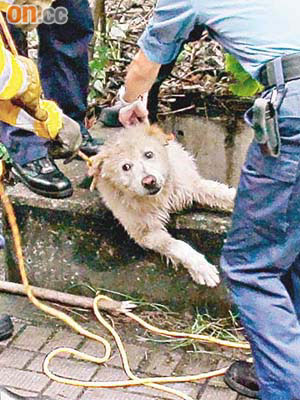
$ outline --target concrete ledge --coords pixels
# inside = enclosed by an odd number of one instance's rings
[[[229,306],[226,290],[222,285],[215,290],[195,285],[188,273],[181,267],[177,272],[156,254],[142,249],[131,240],[121,226],[99,200],[98,196],[84,189],[76,189],[73,198],[64,200],[49,200],[35,195],[19,184],[7,191],[14,205],[21,234],[26,264],[30,281],[33,285],[80,294],[91,294],[82,286],[76,286],[82,284],[90,285],[97,289],[102,288],[142,298],[147,301],[167,304],[177,311],[195,307],[215,309],[219,313],[227,312]],[[173,216],[169,228],[173,235],[188,242],[205,254],[211,262],[218,263],[222,243],[230,222],[230,217],[206,211],[195,211]],[[6,226],[6,235],[8,242],[5,254],[6,261],[5,266],[7,279],[16,282],[20,281],[10,233]],[[75,285],[75,289],[70,287]]]

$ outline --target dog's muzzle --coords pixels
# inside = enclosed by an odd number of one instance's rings
[[[157,179],[152,175],[148,175],[142,179],[142,186],[147,190],[150,195],[154,195],[158,193],[161,189],[161,188],[158,184]]]

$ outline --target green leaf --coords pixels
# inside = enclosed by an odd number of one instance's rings
[[[107,65],[109,61],[109,48],[105,45],[101,45],[103,46],[98,46],[95,48],[94,55],[94,60],[90,61],[89,65],[92,70],[99,71],[103,70]]]
[[[262,88],[259,82],[250,77],[243,82],[239,82],[234,84],[231,84],[229,87],[233,94],[237,95],[238,96],[242,96],[246,97],[249,96],[253,96],[259,92],[261,92]]]
[[[236,81],[236,83],[230,85],[229,87],[233,94],[240,96],[253,96],[258,93],[262,91],[264,88],[258,81],[251,77],[251,75],[246,71],[244,69],[241,65],[236,59],[235,57],[230,54],[225,54],[225,68],[226,72],[231,73]]]
[[[96,59],[92,60],[89,64],[90,68],[93,70],[99,71],[100,70],[103,68],[103,63],[100,61]]]
[[[5,146],[1,143],[0,144],[0,160],[2,160],[6,162],[7,163],[11,163],[11,159]]]

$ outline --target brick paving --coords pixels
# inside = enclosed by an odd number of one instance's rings
[[[15,328],[13,338],[0,342],[0,385],[4,385],[17,393],[25,396],[46,395],[55,400],[173,400],[179,397],[144,386],[111,389],[103,388],[91,389],[57,383],[51,380],[43,373],[42,366],[46,353],[59,346],[69,346],[100,357],[104,354],[101,346],[76,334],[55,319],[47,317],[37,310],[25,298],[0,293],[0,313],[10,313],[13,317]],[[179,375],[188,375],[207,371],[230,364],[233,358],[239,358],[240,354],[232,354],[216,348],[212,355],[205,352],[199,354],[189,353],[183,349],[172,350],[167,345],[142,343],[138,342],[131,329],[127,332],[125,326],[122,337],[127,351],[130,365],[134,373],[140,377],[150,376]],[[126,380],[127,376],[123,371],[120,359],[114,350],[112,358],[104,365],[100,365],[80,361],[65,355],[55,358],[51,365],[52,370],[62,376],[89,381],[105,381]],[[216,378],[209,381],[202,381],[198,383],[183,383],[168,385],[184,392],[196,400],[246,400],[246,398],[238,395],[226,387],[221,378]],[[95,330],[95,322],[91,327]]]

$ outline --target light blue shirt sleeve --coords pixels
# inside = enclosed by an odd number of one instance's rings
[[[149,59],[160,64],[167,64],[175,59],[183,43],[188,38],[190,33],[197,24],[209,31],[211,37],[219,42],[226,51],[234,55],[243,66],[253,77],[258,78],[261,67],[270,60],[283,55],[295,53],[300,51],[300,25],[299,21],[300,9],[300,0],[245,0],[239,1],[231,0],[158,0],[153,17],[146,28],[138,43],[140,47]]]
[[[158,0],[153,16],[138,42],[139,47],[151,61],[161,64],[168,64],[177,56],[182,44],[188,37],[197,22],[197,15],[195,11],[191,0]]]

